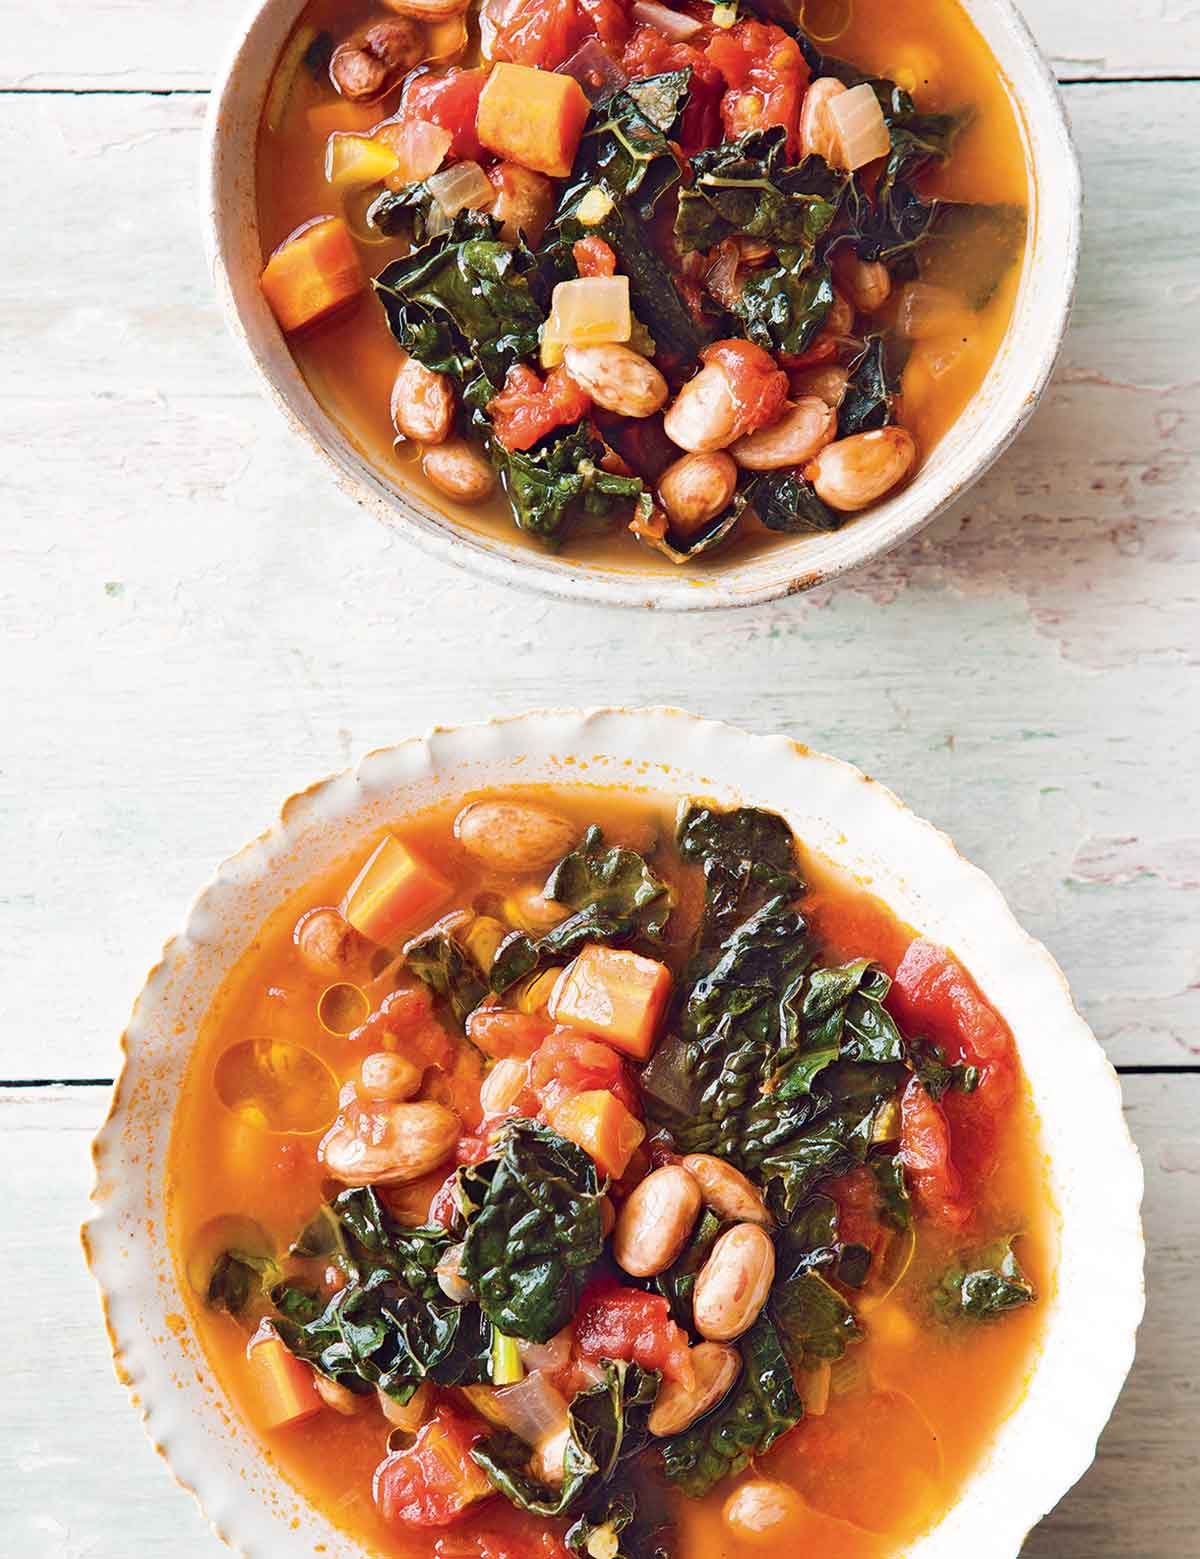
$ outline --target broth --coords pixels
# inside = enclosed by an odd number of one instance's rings
[[[913,433],[923,461],[979,391],[1008,329],[1020,277],[1024,213],[1033,198],[1019,113],[986,45],[955,0],[857,0],[831,47],[864,70],[891,76],[910,89],[921,114],[969,109],[971,117],[946,164],[920,175],[924,193],[1007,210],[1012,224],[1002,235],[986,226],[973,234],[958,256],[957,272],[990,278],[973,301],[964,337],[936,342],[918,341],[901,379],[896,419]],[[397,440],[390,414],[391,389],[402,357],[381,308],[369,295],[352,308],[289,340],[294,357],[312,393],[359,453],[387,479],[477,532],[542,551],[541,542],[516,527],[504,492],[472,506],[456,503],[432,487],[419,468],[419,447]],[[347,215],[367,275],[408,252],[408,240],[382,238],[363,223],[368,198],[360,193],[343,197],[325,179],[325,146],[332,128],[360,131],[397,110],[395,90],[370,109],[337,99],[326,80],[300,69],[278,124],[260,126],[257,161],[258,223],[264,261],[295,229],[321,215]],[[571,530],[567,557],[620,572],[669,572],[677,565],[633,540],[620,521]],[[298,26],[344,38],[376,14],[369,6],[312,0]],[[751,511],[713,557],[719,566],[745,557],[773,540]],[[890,339],[896,338],[895,298],[874,323]],[[316,127],[307,117],[314,107],[324,111]]]
[[[885,1559],[931,1525],[955,1502],[1005,1417],[1017,1406],[1037,1354],[1044,1304],[1054,1285],[1055,1221],[1027,1088],[1012,1058],[1011,1094],[997,1095],[982,1116],[984,1094],[946,1094],[958,1164],[971,1200],[971,1245],[1019,1233],[1019,1263],[1039,1299],[990,1321],[950,1323],[933,1319],[930,1296],[944,1270],[962,1256],[962,1226],[920,1214],[912,1263],[886,1273],[892,1243],[882,1245],[883,1275],[861,1291],[846,1288],[865,1334],[828,1368],[828,1407],[808,1413],[745,1471],[723,1479],[702,1498],[684,1498],[649,1464],[638,1473],[642,1498],[666,1512],[676,1529],[675,1559],[748,1559],[762,1548],[733,1532],[720,1513],[733,1492],[754,1477],[779,1480],[801,1496],[786,1535],[833,1559]],[[246,1347],[255,1316],[271,1305],[252,1301],[249,1322],[203,1301],[214,1220],[253,1220],[274,1253],[284,1252],[332,1190],[317,1151],[322,1132],[265,1131],[263,1113],[243,1109],[223,1081],[231,1053],[252,1039],[274,1047],[277,1058],[300,1046],[341,1085],[356,1077],[368,1042],[321,1027],[315,1006],[330,978],[306,968],[292,935],[299,917],[319,906],[339,903],[384,830],[277,908],[226,980],[201,1025],[177,1108],[168,1171],[171,1246],[196,1328],[221,1385],[268,1455],[305,1496],[368,1551],[403,1559],[437,1555],[516,1559],[537,1553],[541,1524],[495,1496],[454,1524],[436,1530],[385,1523],[372,1498],[372,1484],[389,1428],[370,1399],[350,1418],[326,1409],[291,1426],[263,1432],[259,1389]],[[705,903],[701,872],[677,858],[666,801],[583,788],[488,793],[553,811],[577,834],[599,821],[606,841],[642,853],[674,894],[674,907],[656,954],[679,978]],[[915,937],[879,900],[801,846],[804,911],[821,965],[868,956],[893,975]],[[439,909],[483,904],[489,913],[522,882],[541,882],[542,872],[513,876],[480,865],[455,838],[453,822],[465,799],[403,820],[391,831],[454,890]],[[423,1095],[454,1105],[469,1144],[481,1118],[479,1091],[487,1061],[459,1036],[441,1065],[427,1073]],[[386,1203],[403,1222],[422,1222],[449,1166],[383,1191]],[[372,1009],[405,978],[378,952],[358,967]],[[322,1097],[326,1083],[283,1069]],[[446,1032],[462,1032],[443,1009]],[[979,1005],[995,1033],[1007,1032]]]

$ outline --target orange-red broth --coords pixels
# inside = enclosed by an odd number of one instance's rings
[[[826,1415],[804,1420],[746,1472],[695,1502],[667,1491],[680,1559],[748,1559],[762,1551],[737,1540],[719,1518],[721,1507],[739,1481],[758,1473],[790,1483],[804,1499],[803,1521],[787,1535],[834,1559],[884,1559],[949,1509],[998,1426],[1018,1403],[1036,1356],[1043,1306],[1032,1304],[993,1323],[950,1329],[929,1320],[929,1288],[954,1252],[954,1238],[922,1222],[912,1264],[894,1292],[862,1321],[866,1338],[850,1350],[849,1390],[832,1397]],[[252,1218],[282,1251],[331,1189],[315,1156],[320,1135],[275,1135],[246,1124],[220,1103],[213,1078],[222,1054],[251,1035],[291,1040],[320,1055],[340,1081],[355,1076],[363,1047],[324,1032],[315,1017],[316,1003],[327,981],[307,971],[295,952],[292,929],[304,910],[339,901],[379,835],[280,905],[224,983],[202,1023],[177,1109],[169,1162],[170,1237],[180,1281],[212,1367],[242,1418],[255,1428],[256,1402],[244,1323],[205,1306],[185,1275],[205,1224],[230,1213]],[[372,1502],[372,1476],[385,1451],[388,1426],[372,1404],[350,1419],[328,1410],[289,1428],[257,1435],[264,1453],[332,1521],[373,1551],[400,1559],[427,1559],[437,1532],[386,1526]],[[1034,1115],[1023,1079],[1004,1119],[995,1123],[995,1150],[986,1172],[970,1184],[976,1210],[972,1226],[981,1240],[1020,1231],[1019,1259],[1043,1302],[1053,1282],[1054,1221]],[[893,972],[913,935],[879,900],[811,854],[803,862],[810,889],[804,909],[829,960],[868,954]],[[508,793],[546,801],[581,825],[599,820],[609,840],[645,850],[670,832],[670,808],[665,804],[581,789]],[[466,906],[499,883],[470,862],[450,832],[458,802],[406,820],[395,831],[456,883],[455,903]],[[703,896],[698,876],[664,848],[653,862],[679,893],[668,931],[667,961],[679,968]],[[482,1062],[463,1042],[452,1074],[432,1073],[423,1093],[453,1103],[468,1129],[477,1122]],[[537,1525],[498,1496],[448,1530],[468,1556],[475,1527],[531,1545]],[[387,1195],[396,1211],[420,1222],[444,1171]],[[370,990],[376,1004],[395,982],[387,975]]]
[[[822,47],[905,85],[923,113],[971,109],[971,121],[957,139],[946,167],[923,178],[925,192],[958,201],[1025,209],[1034,201],[1019,111],[988,47],[955,0],[822,0],[807,7],[808,22]],[[399,485],[475,529],[537,549],[540,545],[516,529],[503,494],[475,507],[455,504],[430,486],[418,467],[419,448],[396,440],[389,409],[399,350],[374,299],[367,296],[358,306],[288,343],[314,396],[365,458]],[[371,110],[340,100],[330,83],[298,70],[277,128],[260,125],[256,162],[258,223],[264,262],[297,227],[321,215],[349,216],[365,273],[372,275],[409,249],[406,240],[367,238],[360,218],[367,202],[362,192],[348,196],[349,208],[324,178],[326,138],[333,129],[359,132],[396,111],[398,87]],[[898,419],[914,436],[923,461],[980,389],[1008,328],[1022,268],[1016,263],[1004,273],[992,296],[971,319],[971,332],[954,356],[940,340],[917,345],[904,372]],[[611,568],[671,572],[675,566],[616,527],[571,538],[571,556]],[[312,0],[296,25],[343,39],[378,12],[360,0]],[[772,533],[750,520],[720,552],[723,562],[747,555],[772,542]],[[989,269],[992,257],[982,250],[957,256],[956,272]],[[323,110],[315,127],[307,117],[314,107]]]

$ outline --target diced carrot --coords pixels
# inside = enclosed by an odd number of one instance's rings
[[[339,98],[335,101],[308,108],[306,117],[309,130],[323,138],[335,132],[361,133],[374,127],[385,116],[377,104],[361,104]]]
[[[499,63],[494,66],[480,95],[476,127],[479,142],[501,156],[553,177],[566,177],[571,171],[582,130],[591,108],[586,96],[574,77],[517,64]]]
[[[376,943],[389,944],[405,931],[414,929],[450,895],[451,884],[394,835],[388,834],[375,850],[352,884],[341,907],[344,918],[359,932]]]
[[[248,1356],[257,1396],[255,1417],[263,1430],[276,1430],[310,1417],[320,1411],[322,1404],[314,1386],[312,1369],[292,1354],[277,1336],[268,1333],[249,1347]]]
[[[261,288],[282,330],[294,332],[323,319],[355,298],[363,288],[363,273],[350,233],[342,218],[328,217],[319,219],[297,230],[272,254],[261,276]]]
[[[587,944],[564,975],[551,1001],[552,1019],[591,1032],[637,1060],[646,1060],[652,1051],[658,1025],[670,995],[671,977],[666,965],[627,950],[615,949],[599,944]]]
[[[633,1154],[646,1135],[644,1125],[612,1094],[603,1090],[593,1090],[576,1095],[563,1101],[552,1113],[549,1123],[559,1135],[575,1143],[591,1156],[603,1174],[618,1179],[623,1175]]]

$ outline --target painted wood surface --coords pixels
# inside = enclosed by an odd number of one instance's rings
[[[429,725],[562,702],[674,702],[760,730],[781,729],[861,764],[953,835],[1063,963],[1081,1008],[1117,1064],[1163,1071],[1124,1079],[1131,1122],[1147,1161],[1150,1306],[1137,1365],[1092,1472],[1026,1545],[1028,1559],[1192,1559],[1200,1416],[1193,1365],[1200,1345],[1200,967],[1195,933],[1200,866],[1196,802],[1200,563],[1195,500],[1200,439],[1200,79],[1200,10],[1192,0],[1036,0],[1028,18],[1062,77],[1084,164],[1088,203],[1079,303],[1054,385],[1027,433],[975,491],[914,543],[829,590],[736,615],[657,619],[568,606],[478,583],[426,558],[343,500],[285,432],[222,330],[200,252],[196,191],[206,88],[243,1],[60,0],[50,8],[0,1],[0,355],[5,433],[0,471],[0,1080],[74,1085],[0,1088],[0,1167],[15,1330],[0,1419],[0,1552],[21,1559],[189,1559],[222,1551],[144,1442],[112,1374],[76,1235],[91,1177],[86,1147],[103,1112],[119,1034],[144,973],[219,860],[265,826],[286,794],[374,746]]]

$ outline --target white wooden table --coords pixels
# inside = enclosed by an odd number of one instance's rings
[[[1084,164],[1088,203],[1080,297],[1060,369],[1034,424],[977,490],[921,538],[834,588],[738,615],[656,618],[580,608],[491,587],[430,561],[341,499],[268,408],[220,324],[201,258],[196,191],[205,90],[242,0],[60,0],[47,7],[0,0],[0,634],[0,1191],[4,1285],[0,1427],[0,1552],[15,1559],[200,1559],[222,1550],[145,1442],[112,1372],[76,1233],[90,1184],[88,1142],[105,1109],[120,1030],[145,971],[216,863],[264,826],[287,793],[371,747],[427,726],[546,703],[672,701],[761,730],[783,729],[860,764],[953,834],[1063,962],[1080,1005],[1124,1077],[1129,1119],[1146,1161],[1150,1301],[1136,1368],[1089,1476],[1028,1541],[1028,1559],[1194,1559],[1200,1552],[1200,945],[1200,826],[1196,818],[1200,555],[1195,502],[1200,432],[1200,11],[1187,0],[1030,0],[1030,20],[1062,77]]]

